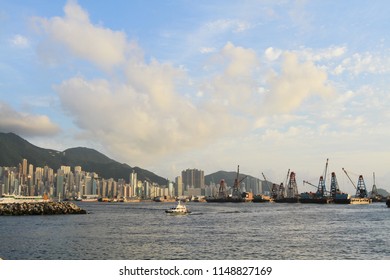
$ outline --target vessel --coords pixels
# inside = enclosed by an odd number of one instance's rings
[[[387,208],[388,206],[390,209],[390,197],[388,197],[386,201]]]
[[[333,202],[333,200],[329,197],[324,196],[320,195],[317,193],[310,192],[300,193],[299,203],[308,203],[323,204],[327,204]]]
[[[365,197],[352,197],[350,200],[350,204],[368,204],[372,203],[372,202],[371,198]]]
[[[165,210],[166,213],[174,215],[185,215],[191,213],[184,204],[182,204],[180,200],[179,200],[176,206],[169,209]]]
[[[240,180],[239,179],[239,167],[238,165],[237,172],[237,176],[236,176],[232,190],[232,194],[228,194],[227,187],[224,179],[221,180],[217,195],[213,197],[208,197],[206,198],[206,202],[213,203],[220,203],[231,202],[235,203],[248,202],[253,200],[248,198],[251,196],[247,193],[241,193],[239,184],[240,185],[241,181],[245,179],[248,176],[246,176]]]
[[[363,177],[363,175],[359,175],[357,186],[354,183],[350,177],[347,172],[343,167],[342,169],[349,179],[355,188],[356,189],[356,193],[355,196],[350,199],[350,204],[368,204],[372,203],[372,199],[368,197],[368,193],[366,187]]]
[[[282,182],[279,187],[279,191],[275,200],[274,198],[274,202],[279,203],[297,203],[299,202],[299,198],[295,172],[291,172],[288,169],[287,178],[289,177],[289,182],[286,190]]]
[[[49,201],[48,197],[46,194],[42,196],[27,196],[11,194],[3,194],[1,198],[0,199],[0,204],[11,203],[30,203],[45,202]]]
[[[303,181],[303,184],[307,183],[308,184],[318,189],[315,193],[311,192],[305,192],[300,194],[299,202],[303,203],[307,203],[326,204],[330,203],[334,200],[332,198],[326,195],[327,191],[326,190],[326,177],[328,165],[328,160],[327,158],[326,162],[324,174],[320,176],[318,186],[316,186],[307,181]]]
[[[271,202],[274,200],[269,196],[261,194],[256,194],[258,195],[254,195],[253,198],[252,202],[257,203],[267,202]]]

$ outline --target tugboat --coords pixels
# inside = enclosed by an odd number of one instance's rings
[[[191,213],[183,203],[182,205],[180,200],[178,200],[178,204],[176,206],[166,210],[164,211],[168,214],[177,215],[185,215]]]

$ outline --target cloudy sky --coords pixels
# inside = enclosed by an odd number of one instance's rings
[[[203,169],[207,174],[221,170],[234,171],[239,164],[241,172],[261,178],[262,171],[271,181],[282,182],[289,168],[297,173],[298,187],[302,190],[314,190],[309,185],[302,186],[303,179],[317,184],[319,176],[324,173],[326,159],[329,158],[329,172],[336,171],[341,189],[353,194],[354,188],[340,168],[345,168],[356,183],[359,173],[365,176],[367,186],[371,191],[375,171],[377,187],[388,187],[390,175],[390,36],[390,1],[291,1],[283,0],[233,1],[211,0],[143,1],[37,1],[0,1],[0,132],[15,132],[37,146],[60,150],[78,146],[91,147],[118,161],[147,169],[171,180],[186,168]]]

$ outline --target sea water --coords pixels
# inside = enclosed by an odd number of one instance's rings
[[[162,203],[150,202],[128,203],[78,202],[78,205],[89,212],[85,215],[20,216],[0,216],[0,258],[11,260],[168,260],[246,259],[257,260],[341,260],[345,259],[360,260],[377,260],[390,259],[390,209],[383,203],[375,203],[368,205],[338,205],[258,203],[187,203],[187,207],[193,212],[189,215],[181,216],[166,215],[165,210],[175,205],[174,203]]]

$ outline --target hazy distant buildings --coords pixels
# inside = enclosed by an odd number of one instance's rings
[[[205,182],[204,176],[204,172],[203,170],[193,169],[182,170],[182,181],[184,188],[184,190],[188,190],[190,188],[204,188],[204,180]]]
[[[177,176],[175,179],[175,195],[178,196],[182,196],[183,194],[183,183],[182,178],[181,176]]]

